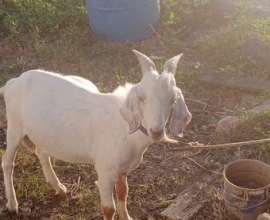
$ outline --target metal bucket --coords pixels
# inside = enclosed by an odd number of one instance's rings
[[[245,160],[238,160],[231,163],[226,166],[223,173],[224,179],[224,196],[225,204],[226,208],[240,220],[255,220],[259,214],[264,212],[268,209],[270,200],[270,166],[264,163],[257,160],[243,159]]]

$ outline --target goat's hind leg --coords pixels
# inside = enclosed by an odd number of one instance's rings
[[[22,137],[19,126],[14,126],[10,123],[8,123],[7,136],[7,147],[2,159],[2,167],[4,175],[4,179],[5,187],[7,202],[6,206],[9,211],[12,212],[18,213],[18,204],[14,187],[13,182],[13,175],[15,163],[14,163],[16,155],[16,151],[18,146],[21,141]]]
[[[65,195],[67,190],[66,191],[66,187],[62,184],[61,183],[57,177],[52,167],[51,163],[50,158],[47,154],[41,153],[39,148],[36,147],[34,143],[30,140],[28,136],[25,136],[22,141],[22,142],[25,147],[32,148],[36,148],[36,150],[35,152],[38,157],[40,162],[42,166],[43,172],[47,182],[56,190],[56,194],[63,195]]]
[[[35,152],[38,157],[40,162],[42,166],[43,172],[47,182],[55,189],[57,195],[64,196],[66,195],[67,190],[65,186],[60,182],[53,169],[51,164],[50,157],[49,155],[45,154],[40,152],[39,148],[36,147],[36,151]]]

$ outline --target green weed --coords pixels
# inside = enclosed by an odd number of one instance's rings
[[[81,39],[82,35],[88,27],[84,2],[83,0],[77,1],[73,0],[63,1],[54,0],[46,1],[39,0],[35,1],[29,0],[12,0],[8,1],[2,1],[2,8],[0,12],[0,16],[2,17],[0,25],[4,27],[5,35],[10,37],[15,43],[20,44],[28,42],[26,41],[34,42],[37,48],[42,46],[44,40],[49,39],[54,40],[61,36],[61,38],[72,37]]]
[[[270,31],[269,26],[270,22],[269,18],[258,18],[253,15],[252,4],[257,1],[242,1],[235,13],[229,15],[227,24],[215,29],[209,34],[200,35],[197,39],[196,42],[197,47],[204,59],[214,63],[216,73],[223,73],[237,75],[245,75],[256,76],[264,79],[269,77],[269,64],[268,60],[270,48]],[[255,51],[261,51],[259,52],[254,52]]]
[[[185,182],[185,177],[181,176],[177,174],[172,174],[170,177],[170,181],[175,185],[183,185]]]

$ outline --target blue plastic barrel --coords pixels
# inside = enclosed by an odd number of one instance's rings
[[[86,4],[88,12],[89,20],[92,32],[95,38],[110,41],[130,41],[139,40],[147,37],[154,33],[153,29],[157,29],[159,19],[160,15],[160,4],[159,0],[86,0]]]

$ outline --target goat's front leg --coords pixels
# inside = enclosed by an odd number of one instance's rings
[[[97,169],[98,174],[98,178],[97,187],[98,185],[101,201],[102,210],[104,215],[104,220],[113,220],[115,213],[115,203],[113,197],[113,189],[115,178],[110,175],[110,174],[102,172],[99,172]]]
[[[127,173],[124,173],[118,177],[115,183],[116,192],[117,196],[117,211],[118,215],[121,220],[132,220],[127,211],[127,200],[128,190],[127,177]]]
[[[51,164],[50,157],[46,154],[40,152],[38,148],[36,148],[36,155],[37,155],[42,166],[43,172],[47,182],[55,189],[57,195],[64,196],[66,195],[67,190],[65,186],[60,182],[55,173],[53,169]]]

